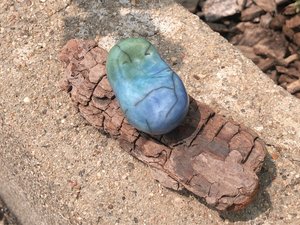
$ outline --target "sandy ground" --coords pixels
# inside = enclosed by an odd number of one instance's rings
[[[269,154],[261,174],[261,189],[255,202],[242,212],[221,214],[209,208],[194,196],[184,193],[176,193],[162,187],[152,179],[149,169],[128,155],[119,148],[116,142],[103,136],[95,129],[90,126],[75,112],[67,95],[57,87],[63,73],[63,67],[57,58],[60,48],[71,38],[81,38],[96,39],[107,49],[113,44],[115,37],[144,36],[151,40],[159,49],[167,60],[181,74],[189,70],[185,68],[188,64],[192,65],[193,61],[181,61],[188,49],[187,45],[180,44],[180,36],[170,39],[170,33],[176,29],[177,24],[172,23],[169,10],[173,6],[173,14],[182,12],[173,5],[162,5],[168,17],[164,20],[153,18],[133,9],[123,0],[118,1],[48,0],[1,0],[0,5],[0,162],[1,173],[9,175],[0,177],[0,191],[11,210],[22,216],[23,224],[30,224],[30,218],[24,218],[25,213],[35,219],[36,224],[234,224],[297,224],[300,218],[299,210],[300,204],[299,145],[295,121],[300,122],[299,118],[286,118],[290,123],[290,133],[284,133],[280,130],[284,121],[271,118],[272,124],[265,130],[257,125],[266,121],[268,117],[263,117],[261,121],[251,121],[257,111],[256,103],[252,102],[238,106],[234,105],[229,97],[219,103],[214,79],[210,79],[210,88],[202,88],[207,75],[215,72],[212,68],[221,68],[222,63],[229,64],[232,56],[238,59],[245,68],[253,68],[248,73],[258,74],[254,66],[229,47],[220,48],[201,63],[203,70],[199,77],[190,78],[182,77],[188,89],[193,96],[210,104],[219,112],[230,115],[255,129],[267,140]],[[282,109],[276,113],[285,116],[299,108],[284,91],[274,87],[274,92],[279,93],[286,99],[282,101]],[[226,41],[216,38],[214,33],[204,44],[206,48],[216,48],[215,44],[223,45]],[[230,93],[222,89],[223,94],[239,99],[239,93]],[[206,27],[202,25],[203,36],[213,33]],[[160,1],[153,0],[152,8],[161,7]],[[188,22],[189,13],[182,13],[182,18]],[[218,60],[227,54],[228,62]],[[189,27],[198,26],[193,18]],[[246,104],[248,114],[244,115],[242,109]],[[273,109],[277,110],[280,104],[275,101]],[[271,90],[272,85],[266,81],[266,88]],[[216,85],[227,85],[228,79]],[[269,97],[265,95],[265,101],[260,104],[267,104]],[[8,184],[16,183],[14,191]],[[215,67],[205,66],[214,61]],[[258,88],[251,83],[251,88]],[[8,195],[10,189],[14,194]],[[217,77],[225,73],[217,73]],[[243,91],[247,93],[247,86]],[[258,97],[264,95],[259,92]]]

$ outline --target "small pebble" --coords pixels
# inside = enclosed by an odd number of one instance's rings
[[[182,198],[176,197],[174,200],[175,203],[182,203],[183,202]]]
[[[23,99],[24,103],[30,103],[30,101],[31,101],[29,97],[26,97]]]
[[[254,128],[256,129],[254,130],[261,131],[265,128],[262,126],[258,126]]]
[[[173,65],[177,64],[177,58],[175,57],[171,57],[171,61]]]

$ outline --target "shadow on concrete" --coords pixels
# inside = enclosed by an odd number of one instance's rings
[[[151,41],[156,47],[162,56],[169,62],[171,57],[176,57],[184,55],[184,48],[178,43],[171,42],[167,40],[156,25],[154,24],[152,16],[145,9],[149,10],[167,7],[160,4],[160,0],[140,1],[141,3],[134,6],[127,3],[123,4],[119,2],[129,2],[129,0],[111,1],[113,0],[92,0],[88,1],[82,0],[71,0],[71,6],[77,7],[79,12],[77,16],[69,16],[67,12],[64,12],[64,23],[65,31],[62,46],[69,40],[73,38],[90,39],[96,39],[109,36],[117,37],[117,39],[121,39],[129,37],[143,37]],[[182,60],[179,59],[169,64],[176,70],[181,67]]]
[[[14,225],[19,225],[21,224],[17,219],[15,215],[8,209],[5,203],[0,196],[0,224],[7,225],[5,224]]]

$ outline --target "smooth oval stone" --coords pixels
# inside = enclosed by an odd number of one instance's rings
[[[137,129],[146,133],[154,135],[158,135],[167,133],[172,130],[180,124],[186,115],[188,110],[189,102],[188,96],[182,81],[179,77],[160,56],[154,46],[146,40],[141,38],[130,38],[121,41],[110,50],[106,66],[107,68],[108,79],[119,103],[121,108],[125,115],[129,123]]]

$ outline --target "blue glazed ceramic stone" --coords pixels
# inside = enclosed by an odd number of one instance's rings
[[[129,38],[119,42],[110,50],[106,66],[109,82],[124,113],[129,123],[137,129],[146,133],[154,135],[158,135],[168,133],[180,124],[186,115],[188,110],[189,102],[188,96],[182,81],[179,77],[167,64],[160,56],[154,46],[146,40],[141,38]]]

